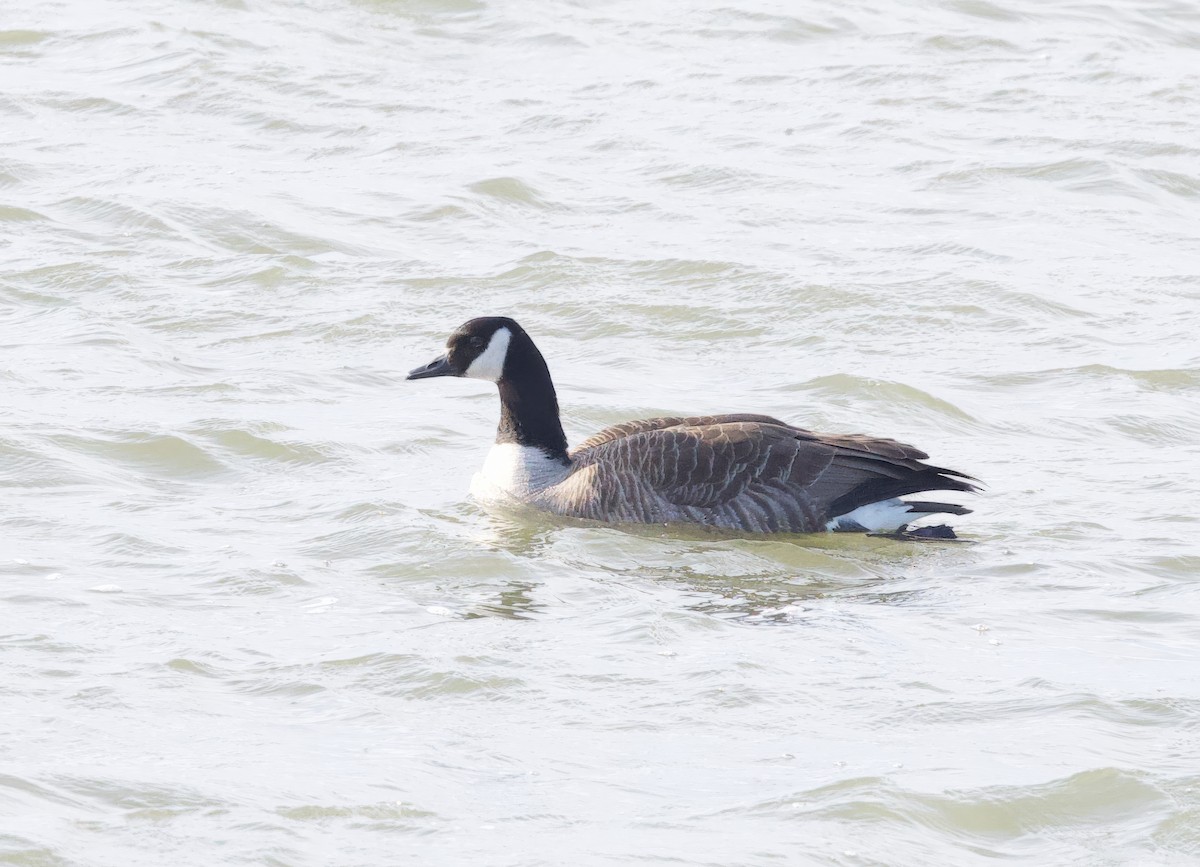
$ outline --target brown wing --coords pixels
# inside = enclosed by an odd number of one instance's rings
[[[764,532],[785,531],[807,532],[818,528],[820,514],[803,491],[828,467],[835,450],[819,443],[798,441],[785,425],[753,421],[671,425],[669,420],[654,420],[639,432],[620,434],[574,454],[577,470],[555,490],[555,507],[563,513],[587,518],[648,523],[676,521]]]
[[[870,502],[925,490],[974,490],[964,476],[919,462],[925,453],[894,440],[857,435],[819,435],[764,416],[729,416],[651,419],[612,427],[583,444],[572,456],[581,469],[575,496],[579,514],[640,521],[683,520],[756,530],[806,532],[822,528],[826,520]]]
[[[861,434],[819,434],[803,429],[791,428],[797,435],[811,438],[835,447],[842,451],[858,451],[892,460],[926,460],[929,455],[913,446],[888,438],[877,437]]]

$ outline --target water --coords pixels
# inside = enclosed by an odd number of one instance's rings
[[[14,1],[0,15],[0,382],[0,863],[22,865],[685,864],[1193,864],[1200,858],[1200,776],[1196,763],[1200,637],[1200,342],[1200,13],[1185,3],[898,2],[505,4],[475,0],[248,0],[106,3]],[[816,429],[897,436],[989,484],[958,528],[977,545],[913,545],[860,537],[759,540],[574,525],[480,511],[463,497],[498,415],[494,392],[480,382],[402,382],[464,318],[498,312],[519,318],[549,357],[573,442],[612,422],[658,413],[767,412]]]

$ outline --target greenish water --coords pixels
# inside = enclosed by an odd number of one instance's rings
[[[1200,668],[1200,343],[1200,131],[1195,108],[1200,17],[1188,4],[895,3],[597,4],[285,0],[108,4],[15,2],[0,19],[0,863],[23,865],[608,865],[1194,864],[1200,857]],[[492,387],[467,381],[403,382],[463,319],[511,314],[537,338],[555,376],[571,440],[632,416],[730,411],[766,412],[815,429],[894,436],[988,483],[958,528],[977,545],[909,545],[863,537],[754,539],[583,525],[482,510],[465,499],[499,412]]]

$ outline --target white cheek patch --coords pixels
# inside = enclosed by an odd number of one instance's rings
[[[469,378],[475,378],[493,382],[497,382],[502,378],[504,364],[512,334],[508,328],[501,328],[494,332],[486,348],[470,365],[463,375]]]

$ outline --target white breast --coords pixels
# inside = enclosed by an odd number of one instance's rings
[[[509,443],[496,443],[491,449],[480,472],[473,477],[471,488],[471,495],[481,500],[512,499],[523,500],[540,491],[565,479],[570,472],[570,466],[549,457],[539,448]]]

